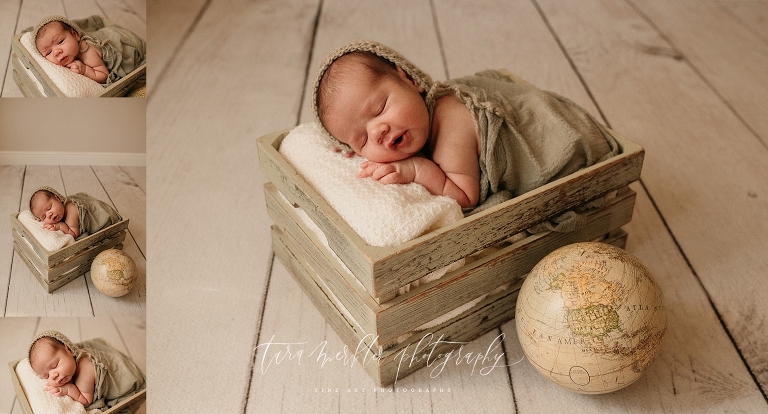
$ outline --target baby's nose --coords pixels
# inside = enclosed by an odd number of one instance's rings
[[[374,131],[372,135],[376,142],[381,143],[385,135],[389,130],[389,128],[387,124],[381,123],[374,127]]]

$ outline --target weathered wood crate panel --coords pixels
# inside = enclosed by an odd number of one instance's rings
[[[367,245],[277,151],[287,132],[280,132],[261,137],[258,142],[261,168],[272,183],[291,203],[300,206],[322,230],[328,240],[329,245],[378,303],[383,303],[394,298],[399,288],[431,272],[486,248],[560,212],[573,208],[609,192],[626,186],[639,178],[645,151],[638,145],[615,133],[621,152],[617,156],[562,178],[508,201],[395,247],[379,247]]]
[[[414,333],[396,345],[383,351],[371,349],[366,340],[376,335],[365,330],[354,320],[346,316],[330,298],[333,294],[315,270],[320,266],[310,258],[293,253],[301,250],[276,225],[272,229],[273,245],[276,256],[287,268],[296,281],[350,350],[354,350],[356,358],[379,386],[389,385],[427,365],[427,359],[410,360],[410,356],[427,348],[431,349],[434,342],[434,355],[444,354],[459,347],[461,342],[469,342],[505,322],[513,317],[517,296],[522,280],[517,281],[504,290],[490,295],[463,313],[435,327]],[[627,235],[621,229],[611,233],[602,241],[620,247],[624,247]]]
[[[146,399],[146,389],[143,389],[130,397],[122,401],[111,408],[101,412],[104,414],[134,413]],[[29,403],[28,398],[20,381],[16,372],[16,367],[21,360],[16,360],[9,363],[9,369],[11,373],[11,377],[19,404],[25,414],[41,414],[39,413],[34,413]]]
[[[23,32],[12,37],[12,54],[11,58],[14,72],[14,80],[25,97],[67,97],[64,93],[59,89],[20,41]],[[105,87],[99,97],[118,97],[126,95],[144,83],[139,81],[146,73],[146,62],[121,79]],[[43,90],[41,93],[38,85],[42,86]]]
[[[121,249],[125,238],[129,220],[124,219],[93,234],[80,239],[71,245],[67,246],[56,251],[48,251],[37,241],[18,219],[18,213],[13,213],[11,217],[12,226],[11,230],[14,242],[14,248],[22,258],[32,273],[46,290],[50,293],[89,271],[92,261],[100,252],[112,248]]]
[[[575,242],[593,240],[619,228],[631,220],[636,194],[626,187],[606,206],[582,212],[586,219],[586,224],[582,229],[569,233],[543,232],[502,247],[493,247],[483,251],[479,257],[439,279],[410,291],[382,304],[377,303],[355,278],[345,268],[313,231],[305,226],[293,207],[282,198],[272,184],[265,184],[267,209],[276,225],[298,248],[292,254],[313,259],[314,274],[323,279],[317,284],[324,283],[333,295],[350,315],[371,337],[367,339],[359,338],[377,351],[382,351],[393,344],[400,336],[502,286],[519,282],[541,258],[556,248]]]

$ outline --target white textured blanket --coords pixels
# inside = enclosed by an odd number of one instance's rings
[[[71,234],[66,234],[58,230],[55,231],[44,229],[42,222],[36,220],[33,214],[28,210],[24,210],[18,214],[19,221],[27,228],[34,238],[48,251],[54,251],[74,243],[74,238]]]
[[[404,185],[384,185],[371,179],[358,178],[359,166],[365,159],[358,157],[346,158],[334,151],[334,147],[323,135],[316,121],[296,126],[282,141],[279,151],[299,173],[337,212],[366,243],[376,246],[395,246],[463,218],[461,209],[457,202],[451,198],[431,195],[423,186],[415,183]]]
[[[46,60],[37,50],[34,44],[34,40],[31,32],[26,32],[20,39],[21,43],[29,52],[32,57],[40,66],[56,86],[68,97],[96,97],[104,92],[104,87],[95,81],[85,76],[72,72],[68,68],[56,65]]]
[[[69,397],[57,397],[45,391],[46,380],[39,378],[36,373],[32,370],[29,360],[25,358],[18,363],[16,367],[16,373],[30,406],[34,413],[43,413],[47,414],[51,413],[66,414],[91,414],[102,413],[97,409],[86,411],[82,403],[77,402]]]

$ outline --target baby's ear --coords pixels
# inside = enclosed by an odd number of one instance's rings
[[[399,76],[410,84],[414,86],[419,93],[425,92],[423,88],[417,81],[413,79],[398,65],[396,68]]]
[[[76,39],[78,41],[80,40],[80,36],[78,32],[74,28],[70,27],[70,31],[71,31],[73,35]]]

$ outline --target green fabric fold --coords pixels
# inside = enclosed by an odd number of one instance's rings
[[[481,149],[479,161],[481,175],[479,204],[469,214],[481,211],[581,169],[616,155],[619,151],[618,143],[608,131],[583,109],[566,98],[530,85],[517,82],[499,71],[489,70],[469,76],[435,84],[427,97],[427,104],[431,115],[437,98],[453,93],[472,113],[481,142]]]
[[[78,239],[94,233],[110,225],[117,223],[123,219],[118,212],[112,207],[106,203],[91,196],[86,193],[77,193],[64,198],[64,203],[71,202],[77,207],[79,218],[79,227],[80,235]]]

